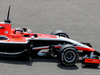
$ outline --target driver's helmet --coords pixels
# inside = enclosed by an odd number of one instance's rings
[[[21,34],[25,31],[21,28],[16,28],[14,33],[17,34]]]

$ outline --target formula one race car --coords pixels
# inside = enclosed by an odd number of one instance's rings
[[[75,65],[75,64],[78,60],[80,55],[82,58],[82,63],[84,64],[88,64],[99,65],[100,61],[99,59],[100,53],[93,49],[91,45],[89,44],[91,43],[81,43],[76,41],[69,38],[68,34],[64,32],[61,30],[57,30],[53,32],[50,34],[31,33],[31,30],[30,30],[26,28],[19,28],[11,29],[11,24],[10,24],[11,22],[9,18],[10,8],[10,6],[9,6],[7,18],[4,22],[0,22],[0,56],[25,56],[22,58],[29,58],[35,55],[40,55],[45,53],[41,52],[41,50],[47,50],[49,51],[45,54],[52,56],[56,56],[60,62],[61,64],[69,66]],[[80,52],[81,50],[81,54]]]

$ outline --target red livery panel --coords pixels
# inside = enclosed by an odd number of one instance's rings
[[[100,60],[98,59],[93,59],[85,58],[85,61],[83,62],[87,63],[98,64],[100,63]]]

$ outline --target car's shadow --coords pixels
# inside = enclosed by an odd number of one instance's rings
[[[82,66],[84,65],[80,66],[83,68],[81,69],[95,69],[100,70],[98,66],[96,66],[86,65]]]
[[[10,58],[4,57],[0,57],[0,61],[1,63],[14,64],[22,65],[33,66],[31,65],[35,62],[45,62],[49,63],[47,62],[52,63],[57,63],[58,62],[56,58],[52,58],[44,57],[35,57],[30,60],[24,60],[20,58]]]
[[[57,66],[62,69],[67,70],[78,70],[79,69],[77,65],[71,66],[65,66],[61,64],[58,64]]]
[[[78,70],[79,69],[77,65],[72,66],[70,67],[59,64],[57,58],[53,58],[43,57],[37,57],[33,58],[30,60],[22,60],[19,58],[8,58],[0,57],[0,61],[1,63],[14,64],[22,65],[33,66],[31,65],[35,63],[33,62],[44,62],[49,63],[47,62],[52,63],[58,63],[57,66],[58,68],[68,70]],[[83,66],[81,67],[84,69],[99,69],[99,67]],[[80,61],[77,63],[82,63]]]
[[[0,57],[0,62],[3,63],[12,64],[25,65],[32,66],[33,61],[26,60],[22,60],[19,58],[20,59],[16,58],[10,58]]]

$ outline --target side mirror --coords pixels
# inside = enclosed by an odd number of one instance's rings
[[[33,35],[35,38],[39,36],[36,34]]]

